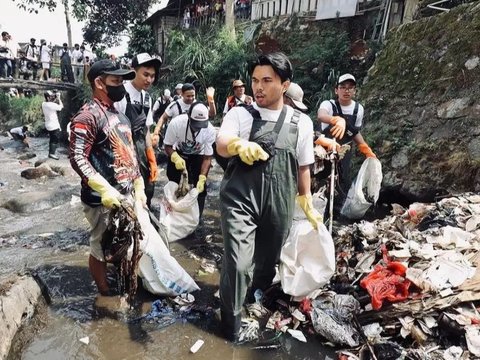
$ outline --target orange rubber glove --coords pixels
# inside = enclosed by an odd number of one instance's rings
[[[146,150],[146,155],[149,165],[149,166],[150,173],[148,181],[151,183],[156,181],[158,174],[158,169],[156,161],[155,153],[153,149],[153,147],[147,147]]]
[[[346,127],[346,120],[343,118],[339,116],[334,116],[331,120],[330,122],[333,126],[331,130],[331,133],[335,138],[342,139],[344,135]]]
[[[333,147],[335,143],[336,145],[336,151],[339,152],[340,150],[340,145],[337,143],[332,139],[327,138],[323,136],[320,136],[315,142],[316,145],[320,145],[329,151],[333,151]]]
[[[366,158],[377,158],[370,147],[369,147],[367,143],[361,143],[357,145],[359,150]]]

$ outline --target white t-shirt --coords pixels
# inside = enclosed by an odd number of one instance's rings
[[[234,107],[226,114],[219,131],[218,136],[238,137],[249,140],[253,119],[249,112],[243,107]],[[314,162],[313,141],[313,124],[310,118],[306,115],[301,113],[298,124],[298,140],[296,150],[297,159],[300,166],[310,165]],[[256,103],[253,103],[254,108],[259,111],[262,119],[266,121],[276,122],[280,116],[281,110],[271,110],[264,108],[259,108]],[[290,123],[294,110],[291,106],[287,106],[287,111],[285,123]]]
[[[179,110],[177,103],[177,101],[179,105],[182,110],[182,113],[187,113],[190,108],[191,104],[186,104],[183,100],[183,98],[177,99],[179,100],[174,101],[166,108],[165,112],[170,119],[172,119],[177,116],[180,115]]]
[[[174,149],[177,150],[177,144],[186,140],[185,135],[187,133],[187,140],[194,140],[190,128],[187,132],[188,114],[182,114],[172,119],[167,128],[164,141],[165,145],[173,146]],[[203,145],[203,149],[198,155],[205,155],[209,156],[213,155],[213,148],[212,146],[215,141],[216,135],[216,131],[212,124],[209,122],[207,128],[200,129],[195,139],[198,143]]]
[[[362,126],[363,117],[364,113],[364,109],[362,105],[360,104],[359,104],[355,126],[359,128]],[[333,116],[333,107],[331,101],[327,100],[323,101],[320,105],[319,110],[321,109],[326,110],[328,114]],[[352,100],[351,104],[347,106],[345,106],[341,105],[341,109],[343,114],[346,115],[353,115],[354,110],[356,102]],[[324,123],[322,121],[321,126],[322,131],[326,129],[330,124]]]
[[[71,53],[72,60],[72,64],[75,65],[82,65],[83,63],[83,54],[81,50],[73,49]],[[80,59],[82,60],[79,60]]]
[[[23,126],[19,126],[19,127],[12,128],[9,132],[13,134],[17,134],[18,135],[23,136],[25,135],[23,130]]]
[[[152,99],[150,95],[148,97],[148,105],[146,102],[146,96],[147,92],[144,90],[139,91],[132,85],[131,81],[124,82],[124,85],[126,90],[130,97],[131,104],[141,105],[142,104],[150,109],[147,114],[146,125],[150,127],[153,123]],[[127,100],[125,96],[121,101],[114,103],[114,107],[120,112],[124,114],[126,113]]]
[[[237,105],[241,104],[245,102],[246,94],[243,94],[240,99],[240,101],[236,96],[235,99],[235,104]],[[228,97],[227,99],[224,107],[223,114],[225,114],[229,111],[228,106]]]
[[[40,58],[40,62],[44,63],[48,63],[51,61],[51,57],[50,54],[51,50],[49,46],[47,45],[42,45],[41,47]]]
[[[58,129],[60,129],[60,126],[57,112],[62,110],[63,109],[63,105],[61,102],[58,104],[54,102],[43,102],[42,104],[42,108],[45,119],[45,127],[48,131],[52,131]]]

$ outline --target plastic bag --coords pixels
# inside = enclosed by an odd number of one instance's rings
[[[174,296],[198,290],[200,289],[195,282],[190,276],[178,263],[172,256],[160,236],[151,223],[148,212],[137,202],[135,206],[136,213],[144,234],[144,238],[140,243],[140,249],[143,253],[139,263],[139,274],[142,279],[142,282],[145,289],[153,294]]]
[[[373,309],[378,310],[382,307],[384,299],[393,302],[399,302],[407,299],[409,294],[409,289],[411,282],[405,278],[407,267],[401,263],[392,261],[387,257],[387,251],[385,245],[382,247],[383,259],[386,264],[385,266],[379,264],[374,267],[373,271],[360,281],[360,286],[367,290],[370,296]]]
[[[305,296],[315,290],[322,287],[329,281],[335,270],[335,253],[333,239],[324,225],[321,223],[316,231],[303,214],[303,218],[300,218],[300,213],[304,213],[297,204],[291,231],[281,251],[279,271],[282,287],[284,292],[293,296]]]
[[[164,193],[166,202],[161,210],[160,222],[167,227],[168,239],[169,242],[177,241],[186,237],[195,231],[199,223],[200,212],[197,199],[198,197],[198,191],[195,187],[185,196],[179,199],[176,197],[175,192],[178,188],[178,184],[170,181],[164,187]]]
[[[357,175],[357,176],[347,194],[347,198],[341,210],[341,214],[351,219],[359,219],[363,217],[371,205],[375,204],[378,199],[383,176],[382,173],[382,167],[380,161],[375,158],[367,158],[363,163]]]

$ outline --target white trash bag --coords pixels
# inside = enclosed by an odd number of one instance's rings
[[[198,191],[195,187],[189,191],[187,195],[179,199],[176,198],[175,192],[178,187],[177,183],[170,181],[164,187],[164,192],[166,203],[161,210],[160,222],[167,227],[168,239],[169,242],[177,241],[186,237],[195,231],[199,223],[200,213],[197,199],[198,197]]]
[[[294,220],[288,237],[281,251],[280,260],[279,272],[282,288],[285,293],[294,296],[305,296],[328,283],[335,270],[335,254],[334,243],[332,238],[324,224],[320,222],[317,230],[314,229],[303,213],[300,207],[296,205]]]
[[[369,158],[365,159],[357,175],[357,176],[348,192],[346,200],[341,210],[341,214],[350,219],[359,219],[363,217],[369,208],[377,202],[381,186],[383,176],[381,163],[377,158]]]
[[[142,279],[142,283],[145,289],[153,294],[162,295],[174,296],[199,290],[199,288],[195,282],[191,277],[178,263],[171,255],[164,242],[150,221],[149,215],[146,209],[137,201],[135,207],[136,214],[141,226],[144,236],[140,243],[140,249],[143,253],[139,263],[139,274]]]

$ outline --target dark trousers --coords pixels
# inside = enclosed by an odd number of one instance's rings
[[[56,151],[56,150],[58,147],[60,135],[60,129],[55,129],[57,130],[48,131],[50,137],[49,146],[49,154],[51,155],[55,155]]]

